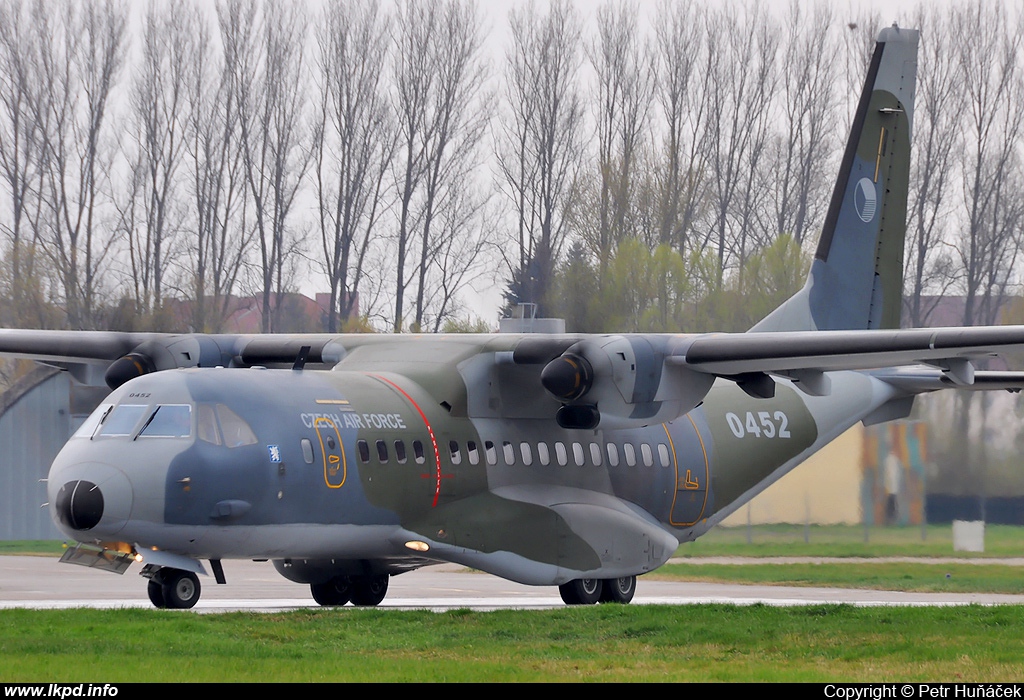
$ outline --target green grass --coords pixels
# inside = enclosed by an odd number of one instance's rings
[[[726,606],[605,606],[542,611],[446,612],[375,610],[320,610],[270,614],[237,613],[210,615],[143,610],[0,611],[0,682],[76,682],[193,681],[306,682],[399,681],[458,682],[491,681],[739,681],[848,682],[857,681],[1016,681],[1024,676],[1024,607],[897,608]]]
[[[985,531],[985,549],[984,553],[954,552],[951,525],[930,525],[922,533],[921,527],[879,527],[866,529],[862,526],[828,526],[772,525],[768,526],[715,528],[695,541],[680,546],[676,556],[688,557],[733,556],[765,557],[788,556],[875,557],[893,556],[985,558],[990,557],[1024,557],[1024,526],[987,525]]]
[[[31,555],[44,555],[59,554],[63,553],[64,545],[63,541],[53,540],[34,540],[4,541],[0,540],[0,555],[4,554]]]
[[[1021,567],[995,564],[931,564],[914,562],[910,563],[836,563],[806,564],[802,563],[733,565],[727,564],[669,564],[646,576],[651,579],[705,582],[852,588],[920,592],[1024,594],[1024,571]]]

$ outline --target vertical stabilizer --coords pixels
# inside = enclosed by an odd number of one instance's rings
[[[753,331],[899,328],[910,164],[910,155],[919,32],[894,26],[880,31],[809,276],[803,289],[753,327]]]

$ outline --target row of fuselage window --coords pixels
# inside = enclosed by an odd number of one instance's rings
[[[535,464],[546,466],[553,464],[564,466],[571,464],[601,466],[605,463],[610,467],[639,465],[668,467],[672,464],[669,446],[663,443],[654,445],[642,443],[637,447],[630,443],[606,443],[603,448],[599,443],[574,443],[553,442],[553,448],[544,442],[535,443],[503,441],[500,446],[485,440],[482,451],[475,441],[468,441],[464,448],[455,440],[448,442],[448,456],[452,465],[460,465],[465,461],[472,465],[478,465],[483,457],[489,465],[497,465],[500,461],[507,466],[519,465],[530,466]],[[409,459],[404,440],[395,440],[390,448],[387,441],[381,439],[372,443],[365,440],[357,440],[357,452],[361,462],[369,463],[374,456],[377,463],[386,464],[393,460],[400,465],[406,463]],[[421,465],[427,461],[424,443],[416,439],[412,444],[412,461]]]

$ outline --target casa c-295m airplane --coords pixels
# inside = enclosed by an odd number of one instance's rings
[[[226,583],[224,559],[269,559],[285,578],[308,585],[320,605],[376,605],[384,599],[390,577],[433,563],[454,562],[526,584],[557,586],[566,604],[631,601],[637,576],[663,565],[682,542],[692,541],[859,420],[868,425],[907,416],[917,395],[943,388],[1020,390],[1024,373],[975,371],[974,359],[1024,347],[1024,326],[899,330],[918,32],[894,27],[880,32],[806,286],[746,333],[583,335],[181,335],[0,329],[0,354],[30,358],[81,373],[102,373],[113,391],[61,450],[48,473],[48,506],[59,529],[78,542],[62,558],[122,573],[137,560],[155,606],[187,609],[197,602],[207,559],[217,582]]]

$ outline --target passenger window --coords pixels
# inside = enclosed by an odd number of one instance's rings
[[[140,432],[140,437],[158,437],[185,438],[191,436],[191,405],[162,405],[157,407]]]
[[[470,465],[477,465],[480,460],[479,452],[477,445],[474,441],[467,441],[467,454]]]
[[[632,467],[636,465],[636,457],[635,450],[632,444],[626,443],[623,447],[625,457],[625,461],[628,466]]]
[[[303,438],[301,441],[301,447],[304,460],[307,464],[312,464],[314,460],[314,455],[312,443],[309,439]]]
[[[653,464],[653,454],[650,445],[644,442],[641,446],[641,452],[643,460],[644,466],[651,467]]]
[[[396,461],[400,464],[404,464],[407,460],[407,456],[403,440],[396,440],[394,443],[395,452],[396,456]]]
[[[600,446],[596,443],[590,443],[591,458],[594,465],[599,467],[602,463],[602,457],[601,450]]]
[[[502,445],[503,449],[503,453],[505,464],[510,466],[514,464],[515,459],[514,450],[512,443],[508,441],[503,441]]]
[[[573,454],[575,462],[577,466],[582,466],[585,464],[585,460],[583,446],[577,442],[573,442]]]
[[[422,464],[425,462],[425,458],[422,441],[416,440],[413,443],[413,447],[414,461],[418,464]]]
[[[364,440],[359,440],[357,443],[357,448],[360,460],[364,463],[368,463],[370,459],[370,454],[369,447],[368,443]]]
[[[617,467],[619,463],[619,456],[617,446],[613,443],[607,443],[607,451],[609,463],[610,467]]]
[[[564,443],[560,442],[556,442],[555,445],[556,462],[561,466],[565,466],[567,463],[567,454],[566,449]]]
[[[462,458],[461,453],[458,442],[453,440],[449,442],[449,447],[451,463],[454,465],[458,465],[461,464]]]
[[[485,441],[485,452],[486,460],[489,465],[495,465],[497,461],[496,449],[494,443],[491,441]]]
[[[377,456],[380,463],[384,464],[388,462],[388,452],[386,444],[384,440],[376,440],[376,446]]]
[[[520,446],[522,458],[524,465],[528,466],[532,465],[533,460],[532,455],[530,444],[524,441]]]
[[[658,451],[662,467],[669,467],[671,463],[669,451],[667,446],[663,443],[658,445]]]
[[[546,443],[540,442],[537,446],[538,458],[541,465],[546,466],[550,464],[550,455],[548,447]]]
[[[134,429],[148,409],[146,405],[123,404],[115,407],[103,422],[99,435],[104,436],[126,436],[131,435]]]

